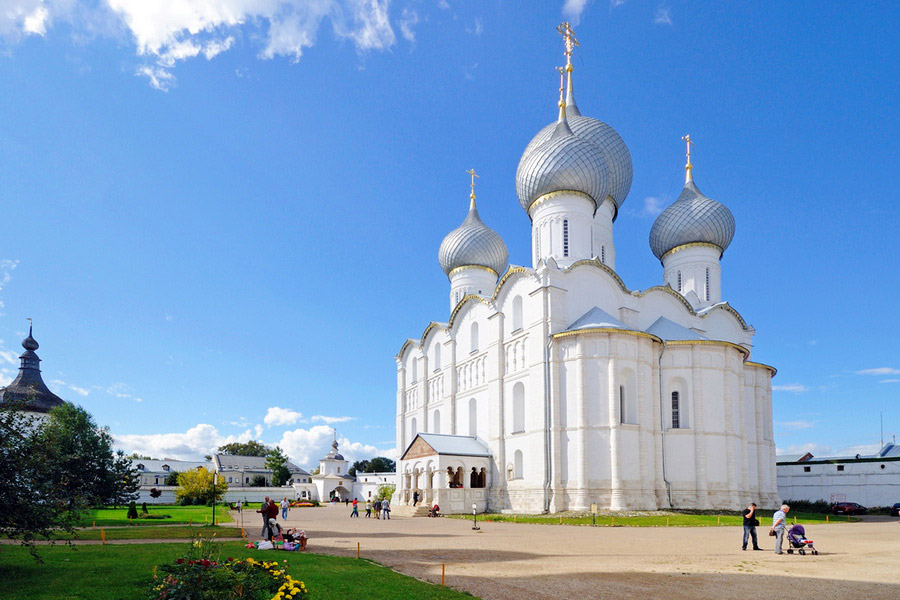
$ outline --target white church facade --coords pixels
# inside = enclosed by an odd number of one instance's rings
[[[571,58],[574,39],[566,26],[566,95],[561,88],[558,119],[538,133],[523,153],[516,176],[517,195],[532,224],[532,266],[509,266],[507,248],[500,236],[483,223],[476,208],[473,174],[469,211],[462,225],[447,235],[440,247],[439,261],[450,281],[450,318],[428,324],[420,338],[406,341],[397,356],[397,405],[398,489],[394,504],[411,504],[414,496],[452,512],[484,511],[547,512],[588,509],[593,502],[610,509],[735,508],[752,501],[767,507],[777,502],[770,382],[775,369],[752,359],[754,330],[722,296],[721,258],[734,236],[735,220],[727,207],[703,195],[693,181],[689,137],[685,187],[677,200],[659,215],[650,232],[650,247],[662,266],[662,284],[642,291],[630,290],[617,270],[613,224],[632,184],[631,156],[621,137],[609,125],[581,114],[574,100]]]

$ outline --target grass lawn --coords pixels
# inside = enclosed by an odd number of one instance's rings
[[[186,524],[191,523],[203,525],[211,520],[213,508],[204,506],[148,505],[148,514],[153,515],[171,515],[170,519],[140,519],[129,522],[127,515],[127,507],[94,509],[87,511],[81,526],[90,527],[95,523],[97,527],[104,526],[121,526],[125,525],[146,526],[156,526],[174,524]],[[218,505],[216,515],[216,522],[232,522],[227,506]],[[140,513],[140,504],[137,509]]]
[[[16,600],[138,600],[145,597],[146,584],[151,579],[153,566],[172,561],[185,552],[185,544],[168,544],[64,547],[58,546],[38,548],[46,564],[38,565],[24,548],[0,545],[0,576],[7,591],[12,591]],[[420,581],[400,574],[371,561],[294,552],[263,552],[246,549],[240,542],[224,542],[221,557],[244,558],[250,556],[259,559],[288,561],[290,575],[306,583],[312,600],[343,600],[354,599],[379,600],[459,600],[473,597],[467,594]]]
[[[151,527],[114,528],[104,529],[105,539],[110,541],[132,539],[188,539],[195,535],[211,538],[214,534],[218,537],[241,538],[241,530],[231,527],[207,526],[176,526],[172,527],[162,526]],[[101,540],[101,527],[94,529],[85,529],[77,531],[77,539],[84,540]],[[60,539],[65,539],[69,536],[60,536]]]
[[[596,515],[596,526],[626,526],[639,527],[680,526],[684,527],[709,526],[742,526],[742,515],[735,513],[708,514],[673,512],[654,512],[642,513],[631,512],[616,514],[605,513]],[[478,516],[479,521],[574,525],[589,525],[593,523],[591,514],[580,514],[566,513],[561,515],[536,515],[484,514]],[[789,525],[795,522],[802,524],[826,524],[826,515],[815,513],[797,513],[791,512],[788,516]],[[763,529],[771,525],[772,511],[758,511],[757,516]],[[859,521],[857,517],[833,516],[827,518],[828,523],[842,523]],[[455,518],[472,520],[471,515],[450,515]]]

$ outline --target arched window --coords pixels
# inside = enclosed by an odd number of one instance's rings
[[[441,433],[441,428],[440,411],[436,409],[433,414],[433,422],[432,433]]]
[[[708,301],[710,300],[710,269],[707,267],[705,271],[705,277],[706,281],[705,290],[705,300]]]
[[[680,271],[678,271],[677,274],[677,290],[680,294],[683,290],[682,281],[682,275]]]
[[[440,343],[436,343],[434,349],[434,360],[433,358],[434,366],[434,370],[437,371],[441,369],[441,347]]]
[[[524,432],[525,428],[525,390],[523,382],[517,382],[513,388],[513,420],[512,433]]]
[[[417,425],[417,420],[414,416],[411,421],[410,428],[411,436],[410,434],[410,439],[411,439],[416,436],[418,432]]]
[[[679,396],[679,392],[673,391],[671,395],[672,409],[671,407],[672,415],[672,428],[680,428],[680,413]]]
[[[469,412],[469,436],[477,436],[477,402],[475,398],[470,398],[468,410]]]
[[[411,383],[417,383],[417,360],[414,356],[411,360]]]
[[[516,450],[514,454],[514,477],[517,479],[522,479],[524,476],[523,469],[524,463],[523,458],[523,454],[521,450]]]
[[[470,338],[471,346],[470,351],[475,353],[478,349],[478,322],[472,322],[470,330]]]
[[[512,330],[517,331],[523,328],[523,301],[521,296],[517,296],[513,299],[512,308]]]

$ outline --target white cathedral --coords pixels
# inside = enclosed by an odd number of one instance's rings
[[[753,501],[768,507],[777,502],[771,399],[772,367],[751,360],[754,330],[722,296],[720,259],[734,236],[735,222],[729,208],[703,195],[693,181],[689,137],[685,187],[676,201],[660,214],[650,230],[650,248],[662,265],[663,284],[642,291],[630,290],[617,272],[613,225],[632,184],[631,154],[618,133],[607,124],[581,114],[574,100],[571,57],[575,40],[566,24],[566,95],[561,88],[558,119],[539,131],[523,152],[516,175],[517,199],[532,221],[532,267],[508,266],[508,251],[501,237],[481,221],[475,204],[474,177],[468,214],[462,224],[446,236],[439,249],[439,261],[450,282],[450,320],[428,324],[420,338],[407,340],[397,356],[397,400],[398,490],[393,504],[439,504],[447,512],[479,511],[548,512],[588,509],[592,503],[611,510],[681,508],[734,509]]]

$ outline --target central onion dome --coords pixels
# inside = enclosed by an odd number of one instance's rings
[[[669,251],[681,245],[692,243],[707,243],[717,246],[723,253],[731,243],[735,232],[735,220],[730,210],[722,204],[702,194],[694,183],[688,170],[688,179],[679,198],[659,215],[651,228],[649,241],[653,254],[660,259]]]
[[[578,145],[571,141],[565,144],[551,144],[559,127],[559,121],[547,125],[529,143],[522,155],[517,172],[517,193],[522,207],[528,212],[531,205],[539,196],[552,191],[571,190],[587,193],[598,206],[608,197],[613,201],[617,211],[624,202],[632,184],[633,173],[630,152],[619,134],[611,127],[602,121],[581,115],[574,99],[571,62],[566,67],[568,74],[565,118],[569,130],[574,138],[589,145]]]
[[[441,243],[438,256],[441,267],[448,276],[455,268],[475,266],[483,267],[492,271],[498,276],[505,271],[508,263],[508,249],[499,234],[485,225],[480,218],[476,206],[474,197],[472,197],[468,214],[462,224],[447,235]]]

